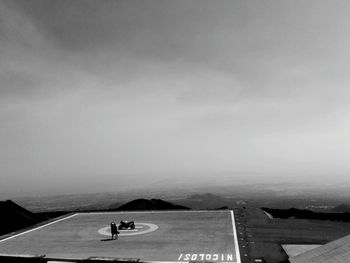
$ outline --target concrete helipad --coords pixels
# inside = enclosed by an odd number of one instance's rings
[[[90,256],[133,258],[139,258],[143,261],[163,262],[194,261],[198,260],[224,262],[235,262],[240,263],[239,253],[233,211],[179,211],[145,212],[120,212],[98,213],[77,213],[39,227],[0,240],[0,253],[11,254],[44,254],[49,257],[62,258],[86,258]],[[136,228],[132,230],[122,230],[118,240],[111,240],[109,226],[112,221],[118,222],[123,219],[135,221]]]

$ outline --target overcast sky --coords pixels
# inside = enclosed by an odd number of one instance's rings
[[[116,190],[131,186],[163,182],[170,185],[180,181],[207,183],[211,181],[235,184],[238,180],[288,182],[313,179],[324,182],[349,183],[350,167],[350,1],[274,1],[258,0],[254,1],[128,0],[123,1],[39,0],[32,1],[0,0],[0,193],[18,194]]]

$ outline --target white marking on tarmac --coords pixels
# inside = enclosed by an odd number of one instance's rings
[[[69,216],[68,216],[57,220],[46,224],[32,229],[28,230],[12,236],[5,238],[1,240],[0,239],[0,243],[16,237],[23,235],[28,233],[45,227],[56,223],[73,217],[77,215],[78,214],[74,214]]]
[[[234,238],[234,242],[236,254],[236,261],[237,263],[241,263],[241,261],[239,249],[237,235],[235,223],[235,220],[233,211],[231,209],[231,215],[233,231]]]
[[[129,236],[140,235],[148,233],[155,231],[159,228],[157,225],[148,223],[136,223],[135,225],[137,229],[139,225],[139,229],[141,228],[148,227],[148,229],[142,230],[140,231],[136,229],[132,230],[119,230],[120,232],[119,236]],[[110,231],[110,227],[105,227],[98,230],[98,233],[102,235],[109,236],[111,235]],[[145,227],[142,227],[143,226]]]
[[[188,263],[191,261],[142,261],[145,263]],[[237,262],[227,261],[221,261],[219,262],[218,260],[218,263],[235,263]]]
[[[265,213],[269,219],[274,219],[272,215],[269,213],[263,210],[264,214]]]
[[[227,210],[167,210],[163,211],[120,211],[102,212],[79,212],[79,214],[128,214],[149,213],[153,214],[164,213],[195,213],[193,212],[200,213],[206,213],[210,212],[214,213],[221,212],[226,212],[224,213],[230,212]]]

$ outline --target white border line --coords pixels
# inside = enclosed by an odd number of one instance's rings
[[[148,229],[139,231],[140,230],[135,229],[127,230],[119,230],[120,232],[121,233],[117,236],[133,236],[145,234],[153,232],[160,228],[157,225],[149,223],[142,223],[138,222],[140,223],[135,223],[136,226],[145,226],[149,228]],[[109,232],[108,229],[110,229],[110,226],[106,226],[108,227],[104,227],[99,230],[98,231],[99,234],[107,236],[111,236],[110,230]],[[140,227],[141,229],[144,227]],[[136,232],[131,232],[134,231]],[[137,228],[139,227],[135,227]]]
[[[240,253],[239,248],[237,234],[235,223],[234,213],[232,209],[231,211],[231,215],[232,223],[234,238],[235,245],[236,257],[236,261],[237,263],[241,263]]]
[[[74,214],[57,220],[40,226],[26,231],[20,233],[6,238],[0,240],[0,243],[16,237],[23,235],[28,233],[45,227],[67,219],[70,218],[75,217],[73,216],[79,215],[76,213]]]
[[[188,263],[192,261],[190,261],[141,261],[144,263]],[[197,262],[201,262],[206,263],[204,262],[217,263],[236,263],[238,262],[228,261],[207,261],[203,260],[205,261],[195,261]]]
[[[212,261],[215,263],[241,263],[241,260],[239,248],[237,234],[235,223],[235,219],[233,210],[207,210],[209,211],[201,210],[186,210],[186,212],[229,212],[231,215],[232,227],[234,239],[234,244],[236,255],[236,260],[235,262],[231,261]],[[146,263],[188,263],[191,261],[149,261],[148,262],[147,260],[142,262]],[[172,211],[168,211],[169,213],[174,212]],[[157,211],[154,212],[157,213]]]
[[[117,213],[124,214],[145,213],[189,213],[193,212],[202,213],[206,213],[211,212],[215,213],[220,212],[230,212],[230,210],[166,210],[162,211],[119,211],[101,212],[79,212],[78,214],[82,215],[85,214],[113,214]]]

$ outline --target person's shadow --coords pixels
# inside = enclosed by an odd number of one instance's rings
[[[99,241],[112,241],[116,239],[108,238],[106,239],[102,239]]]

